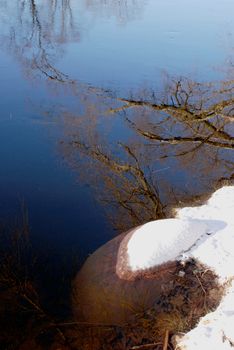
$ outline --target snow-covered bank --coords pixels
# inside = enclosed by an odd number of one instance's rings
[[[216,350],[229,350],[233,349],[234,345],[234,334],[233,330],[234,324],[234,285],[233,280],[228,287],[226,293],[221,302],[218,308],[213,312],[208,313],[206,316],[202,317],[200,321],[196,327],[181,338],[175,342],[177,343],[176,350],[205,350],[209,349]]]
[[[215,324],[208,326],[212,328],[209,334],[223,335],[220,343],[224,339],[229,339],[227,344],[231,344],[230,331],[221,327],[222,323],[227,324],[233,320],[234,316],[233,307],[228,303],[234,304],[232,287],[228,284],[233,277],[234,247],[234,186],[225,186],[215,192],[205,204],[198,207],[189,207],[176,210],[176,218],[154,221],[133,229],[118,236],[101,247],[89,257],[82,268],[78,273],[74,282],[74,296],[73,301],[74,313],[77,319],[95,323],[117,323],[128,322],[134,314],[152,307],[161,300],[163,290],[167,289],[169,294],[173,286],[173,278],[179,277],[181,282],[189,282],[189,278],[196,273],[197,266],[203,265],[196,278],[198,286],[194,287],[193,283],[185,288],[190,288],[193,294],[199,292],[193,288],[201,288],[203,297],[208,300],[210,296],[200,284],[200,277],[205,277],[206,271],[212,271],[211,278],[218,276],[221,289],[225,288],[226,294],[217,310],[212,313],[215,318]],[[202,350],[203,346],[199,341],[199,336],[193,339],[198,327],[178,342],[178,346],[186,346],[188,350]],[[184,261],[194,259],[195,263],[191,265],[192,270],[190,277],[183,269]],[[217,306],[220,299],[218,291],[219,285],[213,285],[214,291],[217,295],[217,303],[209,308],[212,309]],[[207,329],[203,329],[204,337],[207,341],[211,341],[207,335]],[[202,309],[196,321],[204,314]],[[156,312],[161,312],[155,308]],[[203,318],[199,324],[203,323]]]
[[[216,224],[210,226],[213,233],[205,240],[198,241],[190,251],[183,255],[183,260],[188,257],[192,257],[200,261],[217,274],[225,290],[225,294],[218,308],[213,312],[211,312],[201,319],[197,326],[177,342],[177,349],[196,350],[210,349],[215,350],[223,350],[232,349],[234,345],[234,333],[233,329],[234,325],[234,254],[234,186],[228,186],[220,189],[213,194],[206,204],[198,207],[189,207],[177,210],[177,217],[183,219],[188,218],[203,220],[216,220]]]

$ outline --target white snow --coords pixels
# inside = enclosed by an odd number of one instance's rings
[[[153,267],[169,261],[173,261],[184,251],[188,249],[204,234],[209,231],[207,223],[200,220],[194,220],[190,218],[180,219],[179,218],[159,220],[147,223],[136,230],[129,241],[127,245],[129,265],[133,272],[141,269],[145,269]]]
[[[206,204],[198,207],[188,207],[177,210],[177,217],[173,219],[157,220],[143,225],[136,230],[129,241],[127,246],[129,263],[130,268],[134,271],[150,268],[172,260],[189,257],[197,258],[207,265],[212,266],[219,275],[225,279],[232,275],[232,265],[234,262],[234,255],[230,250],[230,245],[233,245],[234,233],[233,227],[234,223],[234,186],[225,186],[214,193]],[[214,249],[216,252],[216,257],[214,260]],[[188,254],[182,254],[190,250]],[[212,236],[205,235],[205,233],[210,234]],[[220,241],[220,234],[222,238]]]
[[[197,242],[187,255],[187,257],[192,257],[197,259],[211,268],[218,274],[222,282],[234,276],[233,270],[234,262],[234,186],[225,186],[214,193],[206,204],[198,207],[188,207],[177,210],[177,217],[181,219],[197,219],[206,221],[210,231],[210,232],[215,234],[208,237],[205,241]]]
[[[183,337],[179,342],[178,349],[195,350],[205,350],[209,349],[216,350],[229,350],[233,349],[234,343],[234,334],[233,330],[234,324],[234,282],[232,282],[218,308],[213,312],[208,313],[207,315],[202,318],[197,326]]]
[[[228,282],[224,285],[226,292],[218,308],[213,312],[208,313],[205,317],[202,318],[196,327],[185,335],[177,344],[177,349],[198,350],[204,350],[208,349],[217,350],[231,350],[234,346],[234,253],[234,186],[227,186],[218,190],[214,193],[206,204],[199,207],[182,208],[177,211],[177,217],[183,219],[187,218],[205,220],[212,220],[213,224],[209,226],[215,234],[208,237],[206,241],[199,242],[187,253],[187,257],[192,257],[197,259],[201,262],[205,264],[218,275],[221,283]]]
[[[225,289],[226,293],[222,299],[218,308],[201,319],[197,326],[178,341],[177,348],[181,350],[232,350],[234,346],[234,235],[234,186],[225,186],[215,192],[205,204],[197,207],[188,207],[181,209],[177,209],[177,214],[175,219],[168,219],[151,222],[142,226],[135,231],[128,243],[129,265],[133,271],[148,268],[175,259],[181,260],[189,258],[195,258],[204,264],[218,275],[219,281]]]

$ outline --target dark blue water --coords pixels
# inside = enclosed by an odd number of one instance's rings
[[[131,147],[139,161],[144,172],[153,182],[157,180],[160,198],[165,205],[170,202],[178,203],[183,198],[209,191],[212,183],[223,177],[230,177],[233,172],[233,148],[206,148],[206,152],[186,158],[176,157],[175,148],[161,146],[143,138],[132,129],[126,120],[126,115],[147,131],[156,119],[149,108],[134,109],[114,115],[109,113],[110,109],[124,105],[115,98],[133,96],[137,99],[152,101],[152,89],[161,96],[165,94],[165,84],[174,77],[183,77],[204,83],[230,80],[234,74],[232,63],[234,59],[233,42],[234,29],[233,20],[233,1],[175,1],[147,0],[109,1],[95,0],[59,1],[1,0],[0,5],[0,141],[0,218],[9,220],[17,214],[22,201],[26,203],[29,214],[29,224],[33,239],[40,250],[48,249],[66,255],[73,251],[84,257],[116,234],[116,220],[125,228],[133,226],[135,222],[128,218],[129,210],[125,212],[116,198],[127,195],[125,189],[137,182],[130,173],[124,174],[125,179],[120,179],[117,171],[111,179],[110,164],[100,165],[100,150],[121,164],[134,163],[133,158],[123,145]],[[184,129],[182,121],[175,126],[169,122],[163,126],[153,128],[164,136],[180,134]],[[92,154],[85,158],[73,142],[78,139],[90,147],[99,147],[99,156]],[[140,223],[146,221],[153,215],[144,216],[144,210],[151,212],[151,204],[145,209],[135,208]]]

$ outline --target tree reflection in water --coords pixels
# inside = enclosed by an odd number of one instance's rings
[[[82,31],[88,25],[92,25],[87,18],[87,23],[82,24],[82,17],[86,14],[80,11],[90,10],[98,17],[102,17],[105,12],[107,16],[115,16],[121,23],[125,23],[137,17],[142,11],[143,3],[138,0],[111,1],[93,0],[89,1],[83,0],[78,3],[71,0],[48,0],[44,1],[36,0],[13,0],[12,2],[0,1],[0,10],[1,30],[0,41],[3,47],[12,53],[22,65],[29,79],[42,77],[62,83],[66,82],[73,83],[73,80],[64,72],[56,68],[56,64],[63,55],[68,43],[80,42],[82,35]]]
[[[117,19],[119,23],[125,24],[125,23],[138,18],[142,12],[142,9],[146,3],[146,0],[142,1],[136,0],[121,0],[117,1],[109,0],[82,0],[86,9],[93,13],[97,17],[104,17],[109,18],[113,16]]]
[[[73,113],[66,105],[61,113],[63,120],[64,135],[61,145],[61,151],[66,160],[76,169],[82,179],[95,189],[99,202],[106,204],[107,213],[117,229],[122,230],[166,216],[169,205],[176,205],[186,197],[192,197],[211,190],[221,178],[233,178],[234,168],[234,123],[234,81],[229,81],[218,83],[202,84],[186,79],[169,80],[163,91],[158,94],[147,91],[131,98],[119,98],[99,88],[80,88],[80,84],[55,67],[63,54],[66,43],[79,41],[81,36],[78,22],[74,17],[73,2],[69,0],[36,1],[32,0],[0,1],[1,19],[4,23],[1,42],[17,59],[23,67],[29,79],[44,78],[51,81],[51,90],[59,82],[63,87],[72,83],[73,87],[74,99],[78,101],[80,114]],[[6,328],[6,334],[1,334],[2,339],[10,339],[9,346],[16,348],[27,334],[44,337],[52,328],[57,336],[64,338],[56,321],[43,311],[36,288],[32,282],[34,276],[21,275],[22,269],[18,270],[19,243],[16,239],[16,255],[2,255],[0,283],[1,291],[1,322]],[[122,23],[134,18],[143,2],[134,0],[114,1],[91,0],[85,2],[87,8],[102,14],[105,10],[108,16],[112,13]],[[20,327],[11,325],[18,319],[22,321]],[[12,305],[11,315],[5,305]],[[18,333],[8,334],[9,327]],[[17,305],[12,304],[16,299]],[[17,344],[12,343],[15,338]]]
[[[82,116],[67,115],[65,119],[66,137],[62,145],[64,155],[73,167],[79,167],[79,174],[85,174],[85,180],[96,189],[97,196],[100,201],[107,204],[107,209],[117,229],[122,230],[165,216],[169,205],[177,205],[181,201],[211,190],[221,178],[228,178],[233,176],[234,168],[234,93],[234,85],[233,81],[205,84],[197,83],[187,79],[170,80],[161,95],[157,97],[154,92],[145,92],[137,98],[113,98],[105,102],[107,110],[103,111],[103,105],[99,99],[96,103],[90,102]]]
[[[43,2],[32,0],[25,1],[17,0],[0,4],[3,30],[1,37],[2,46],[7,46],[7,50],[14,54],[17,59],[22,65],[29,79],[41,77],[41,75],[47,78],[61,82],[65,82],[69,81],[68,76],[56,68],[55,64],[63,54],[64,44],[70,42],[75,42],[80,40],[80,34],[79,29],[73,17],[73,11],[70,0],[54,0]]]
[[[56,62],[63,52],[63,44],[81,39],[77,22],[74,18],[74,2],[70,0],[55,0],[43,2],[32,0],[25,1],[15,0],[15,2],[1,2],[2,14],[7,33],[2,34],[2,41],[6,40],[7,49],[13,52],[26,71],[30,79],[43,77],[51,82],[50,87],[52,89],[62,86],[61,90],[72,85],[73,89],[69,91],[77,102],[78,114],[71,110],[70,101],[64,106],[62,114],[66,133],[61,148],[65,157],[73,167],[79,167],[79,173],[96,190],[98,199],[106,205],[117,229],[122,230],[166,215],[168,207],[184,199],[211,190],[213,185],[221,178],[231,177],[233,170],[233,80],[217,83],[201,84],[188,79],[169,79],[163,90],[157,94],[153,91],[145,91],[132,98],[117,98],[112,94],[99,88],[91,88],[72,79],[56,68]],[[127,16],[128,9],[139,3],[132,0],[116,2],[92,0],[84,3],[89,8],[111,8],[115,13],[122,12]],[[9,24],[6,17],[15,20]],[[11,27],[10,42],[8,36]]]

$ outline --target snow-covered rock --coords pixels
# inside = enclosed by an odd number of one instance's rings
[[[125,279],[136,278],[144,271],[157,268],[159,270],[163,269],[163,266],[169,262],[174,261],[184,252],[191,248],[197,241],[207,233],[209,233],[209,227],[207,224],[206,220],[195,220],[186,218],[175,218],[159,220],[150,222],[139,227],[127,234],[120,244],[119,249],[116,266],[116,272],[120,278]]]
[[[150,222],[142,226],[134,232],[127,245],[127,249],[129,264],[133,271],[149,268],[159,265],[171,260],[175,260],[180,253],[190,248],[196,241],[199,238],[209,230],[207,225],[201,221],[197,220],[179,219],[169,219],[165,220],[161,220]],[[160,234],[156,233],[160,232]]]
[[[97,250],[88,258],[76,277],[73,284],[73,309],[75,317],[78,321],[83,321],[101,324],[119,324],[130,320],[132,316],[152,306],[161,293],[163,285],[170,282],[171,275],[174,271],[176,267],[176,262],[171,262],[167,264],[163,264],[161,269],[157,268],[156,273],[154,269],[139,270],[135,271],[128,270],[128,264],[123,254],[119,256],[119,248],[124,239],[130,237],[134,233],[134,229],[120,235],[108,242]],[[124,278],[120,277],[123,272]]]
[[[170,286],[170,279],[179,262],[192,258],[214,271],[219,277],[219,283],[224,284],[233,277],[234,249],[234,186],[225,186],[215,192],[205,204],[198,207],[189,207],[177,210],[176,218],[154,221],[138,227],[120,235],[100,248],[89,257],[82,268],[78,273],[74,281],[73,309],[76,319],[99,323],[118,323],[129,320],[132,315],[152,306],[159,297],[164,286]],[[232,340],[229,336],[230,330],[221,328],[221,320],[230,317],[233,321],[234,316],[225,314],[220,310],[222,317],[218,314],[213,317],[218,317],[220,321],[203,330],[204,336],[199,339],[205,342],[208,333],[219,337],[224,332],[224,337],[219,341],[229,345]],[[183,338],[178,345],[192,350],[203,348],[197,337],[194,342],[198,347],[191,347],[193,340],[185,340],[193,338],[197,331],[195,330]],[[222,302],[227,308],[225,298],[231,298],[234,306],[231,289],[227,289],[227,294]],[[228,338],[228,342],[222,340]]]

